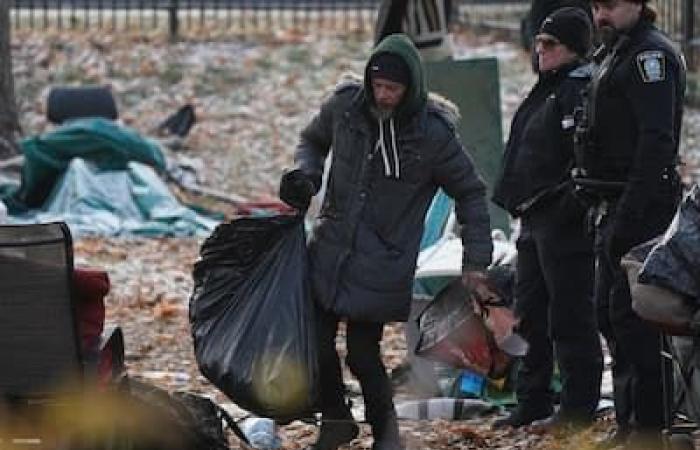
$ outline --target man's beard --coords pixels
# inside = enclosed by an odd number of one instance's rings
[[[600,40],[608,47],[614,44],[619,34],[619,30],[618,30],[611,24],[607,23],[599,24],[599,32]]]
[[[382,108],[376,105],[372,105],[370,109],[373,116],[380,120],[385,120],[390,119],[394,115],[395,109],[393,108]]]

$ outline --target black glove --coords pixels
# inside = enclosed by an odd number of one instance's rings
[[[305,211],[309,206],[312,196],[316,193],[316,189],[312,181],[300,169],[295,169],[284,173],[281,179],[279,191],[279,198],[289,205],[299,210]]]

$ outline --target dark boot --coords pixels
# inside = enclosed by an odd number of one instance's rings
[[[359,427],[348,412],[346,416],[339,419],[333,419],[329,418],[327,421],[323,421],[320,429],[319,436],[316,443],[306,449],[309,450],[336,450],[342,445],[349,443],[359,435]]]
[[[664,448],[661,436],[661,432],[658,430],[634,430],[630,434],[624,447],[625,450],[663,450]]]
[[[627,427],[618,427],[616,430],[597,442],[595,447],[599,450],[606,450],[621,446],[625,444],[630,434],[631,430]]]
[[[370,420],[374,442],[371,450],[405,450],[400,439],[397,417],[394,411],[391,411]]]
[[[552,408],[528,406],[520,403],[508,416],[498,419],[493,423],[492,428],[496,429],[508,427],[516,428],[529,425],[533,422],[544,419],[552,415]]]
[[[591,426],[594,421],[594,416],[585,412],[569,412],[560,410],[548,418],[536,421],[531,424],[532,429],[541,433],[564,434],[572,434],[577,433]]]

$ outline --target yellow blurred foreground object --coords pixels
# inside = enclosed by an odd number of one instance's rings
[[[78,394],[64,395],[38,400],[24,400],[0,406],[0,450],[15,449],[17,444],[25,444],[37,448],[88,448],[92,449],[107,448],[120,448],[125,444],[127,448],[180,449],[183,443],[181,433],[174,421],[156,407],[139,401],[125,392],[86,390]]]
[[[309,377],[307,373],[308,369],[297,360],[291,359],[282,352],[278,353],[267,352],[255,361],[253,371],[253,387],[254,393],[260,403],[270,410],[279,412],[280,417],[307,409],[311,393],[311,388],[308,384]]]

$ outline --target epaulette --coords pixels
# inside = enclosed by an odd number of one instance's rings
[[[568,74],[568,78],[588,78],[592,77],[594,69],[594,63],[587,63],[589,64],[582,65],[572,70]]]

